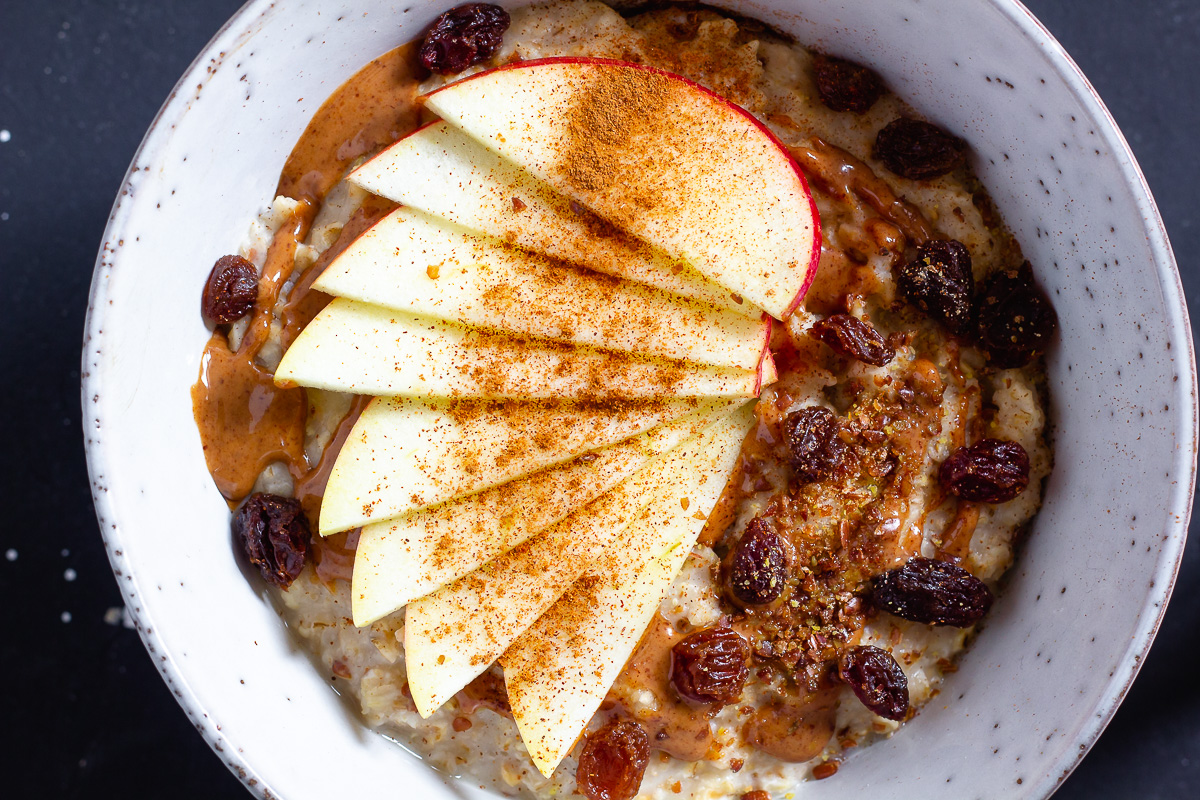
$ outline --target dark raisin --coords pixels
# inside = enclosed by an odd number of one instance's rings
[[[578,763],[576,777],[579,792],[590,800],[629,800],[637,794],[649,759],[649,741],[642,727],[630,719],[614,719],[601,728],[587,736]]]
[[[809,330],[810,335],[823,342],[837,353],[876,366],[884,366],[894,357],[895,352],[882,335],[871,325],[849,314],[835,314],[813,324]]]
[[[1030,465],[1027,453],[1021,445],[1015,442],[993,439],[983,439],[970,446],[957,448],[942,464],[939,470],[939,481],[951,494],[966,500],[976,502],[999,503],[1011,500],[1020,494],[1028,485]]]
[[[747,660],[750,654],[750,646],[744,638],[727,626],[698,631],[677,642],[672,648],[670,679],[676,690],[682,697],[700,703],[717,703],[724,705],[734,702],[739,697],[748,674]]]
[[[455,74],[489,59],[501,45],[503,33],[508,29],[511,20],[507,11],[496,4],[470,3],[449,10],[436,19],[427,33],[419,51],[420,62],[429,70],[445,75]]]
[[[843,463],[847,448],[840,438],[841,426],[835,414],[828,409],[820,406],[811,406],[788,414],[784,421],[785,437],[789,453],[789,460],[795,476],[799,481],[806,483],[815,482],[830,477]]]
[[[965,570],[947,562],[918,557],[910,559],[906,564],[877,576],[872,583],[872,599],[876,606],[898,617],[931,625],[944,625],[964,627],[976,624],[987,612],[993,603],[993,595],[985,584]]]
[[[848,111],[859,114],[866,112],[881,97],[885,90],[880,77],[873,70],[848,60],[817,54],[813,61],[814,77],[818,93],[823,103],[832,110],[841,112]]]
[[[246,259],[236,255],[226,255],[216,261],[205,284],[202,297],[202,313],[205,318],[215,323],[230,323],[246,315],[253,308],[258,296],[258,272],[254,265]]]
[[[847,683],[861,702],[876,715],[895,721],[903,720],[907,713],[909,702],[909,696],[907,678],[901,667],[888,651],[872,646],[856,646],[845,652],[839,660],[838,671],[841,679]]]
[[[789,544],[761,518],[754,518],[749,524],[732,552],[728,577],[730,591],[734,598],[745,605],[765,605],[778,599],[784,591],[790,569]]]
[[[1058,325],[1057,315],[1049,300],[1036,284],[1029,262],[1024,262],[1017,270],[1000,272],[992,276],[983,286],[976,307],[979,342],[996,366],[1007,368],[1022,366],[1045,351]]]
[[[311,538],[309,523],[297,499],[262,493],[256,493],[247,498],[235,514],[232,522],[233,534],[252,564],[258,567],[264,580],[286,590],[300,573],[304,565]]]
[[[974,289],[971,257],[966,247],[956,240],[932,240],[919,247],[917,259],[898,268],[897,285],[900,292],[907,300],[931,317],[939,321],[955,334],[964,335],[970,332],[972,320],[972,304]]]
[[[963,165],[966,157],[966,144],[963,140],[944,131],[931,123],[905,117],[901,117],[888,124],[878,134],[874,145],[873,156],[884,163],[887,168],[900,176],[914,180],[925,180],[943,175]]]

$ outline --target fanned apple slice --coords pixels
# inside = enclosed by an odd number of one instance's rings
[[[687,483],[711,461],[704,450],[711,438],[707,430],[644,466],[641,470],[583,508],[472,573],[408,605],[405,617],[405,650],[410,691],[418,711],[426,717],[493,663],[523,631],[560,597],[657,496]]]
[[[758,371],[708,366],[500,334],[337,297],[312,320],[286,352],[274,375],[278,383],[375,396],[482,397],[497,399],[541,399],[604,400],[618,398],[699,397],[756,397],[760,382]]]
[[[700,400],[683,399],[593,404],[554,402],[497,402],[477,399],[459,400],[404,398],[373,399],[353,427],[334,463],[323,499],[319,525],[322,535],[340,532],[487,489],[642,433],[666,421],[712,406]]]
[[[736,465],[743,440],[755,421],[752,406],[747,405],[716,425],[708,434],[704,468],[672,490],[655,498],[625,532],[583,576],[501,656],[513,717],[535,764],[548,777],[577,740],[635,648],[669,586],[690,552]]]
[[[459,323],[528,336],[720,366],[755,370],[769,342],[772,323],[765,314],[758,320],[708,306],[638,284],[575,267],[505,245],[499,241],[403,207],[376,223],[336,258],[314,284],[314,288],[332,295]]]
[[[640,65],[600,59],[561,58],[522,62],[479,73],[427,94],[426,106],[477,141],[624,230],[687,262],[707,277],[780,318],[797,306],[816,271],[820,250],[819,220],[803,174],[784,146],[749,113],[712,92],[676,75]]]
[[[518,166],[504,160],[445,122],[434,122],[398,141],[350,174],[350,180],[370,192],[515,245],[612,276],[638,282],[722,308],[757,317],[761,310],[716,284],[686,264],[617,229],[562,196]]]
[[[517,546],[536,533],[556,523],[632,475],[652,458],[669,450],[734,411],[740,401],[706,401],[700,409],[618,443],[585,454],[571,461],[470,496],[362,528],[355,555],[352,585],[352,612],[355,625],[362,627],[459,578]]]

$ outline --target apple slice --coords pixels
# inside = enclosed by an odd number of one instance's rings
[[[421,716],[427,716],[493,663],[607,548],[635,520],[654,497],[688,483],[707,469],[710,461],[704,446],[711,438],[706,431],[653,460],[616,487],[558,523],[472,573],[408,605],[405,614],[405,649],[410,692]]]
[[[784,146],[749,113],[712,92],[678,76],[644,66],[600,59],[561,58],[527,61],[480,73],[438,89],[426,96],[426,106],[482,144],[620,228],[685,261],[707,277],[781,319],[799,304],[816,270],[820,252],[819,220],[803,174]]]
[[[595,217],[519,167],[504,160],[445,122],[434,122],[395,143],[353,172],[348,179],[366,190],[462,226],[545,255],[623,279],[642,283],[714,306],[757,317],[761,310],[704,277],[696,270]]]
[[[309,323],[285,354],[275,373],[276,382],[336,391],[379,396],[486,397],[496,399],[542,399],[605,400],[615,398],[706,397],[756,397],[759,384],[758,371],[701,365],[517,337],[484,331],[453,323],[339,298],[326,307]]]
[[[581,734],[632,653],[678,571],[694,545],[739,458],[742,441],[754,423],[753,406],[747,405],[714,427],[706,443],[704,469],[671,490],[658,496],[587,572],[501,656],[512,714],[534,763],[545,776],[550,776]]]
[[[463,324],[535,337],[713,365],[755,370],[770,340],[770,317],[754,320],[743,315],[716,309],[638,284],[606,276],[503,245],[497,241],[403,207],[376,223],[336,258],[314,284],[314,288],[332,295]]]
[[[586,453],[574,460],[467,497],[364,527],[356,548],[352,585],[352,609],[355,626],[363,627],[399,609],[407,603],[465,575],[515,547],[605,493],[642,467],[652,458],[671,449],[732,412],[741,401],[708,401],[698,410],[613,445]]]
[[[713,406],[700,400],[682,399],[599,404],[398,398],[373,399],[353,427],[334,463],[322,502],[319,526],[322,535],[340,532],[487,489],[642,433],[666,421]]]

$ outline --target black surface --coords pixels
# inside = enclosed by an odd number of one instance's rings
[[[9,608],[0,658],[4,687],[0,695],[0,795],[8,797],[237,798],[245,795],[239,785],[196,734],[156,673],[134,631],[104,622],[106,611],[122,604],[93,517],[83,454],[78,389],[80,340],[92,265],[113,198],[143,133],[184,68],[239,4],[236,0],[125,2],[0,0],[0,128],[12,136],[0,145],[0,283],[5,300],[0,325],[0,421],[5,425],[0,536],[0,593]],[[1200,288],[1200,216],[1195,211],[1200,180],[1200,89],[1200,1],[1029,0],[1029,4],[1089,75],[1131,142],[1166,219],[1192,309]],[[1200,624],[1200,539],[1187,549],[1175,596],[1145,667],[1112,725],[1056,798],[1200,798],[1200,699],[1196,639]],[[314,754],[315,743],[297,743],[298,753]]]

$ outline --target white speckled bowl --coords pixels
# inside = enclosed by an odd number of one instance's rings
[[[942,692],[901,734],[852,755],[836,779],[807,785],[805,796],[850,797],[886,784],[890,796],[1042,798],[1051,793],[1087,751],[1126,692],[1157,629],[1182,552],[1195,476],[1196,374],[1183,293],[1163,227],[1141,173],[1115,124],[1082,74],[1036,19],[1014,0],[925,0],[919,3],[779,0],[723,3],[794,34],[801,41],[875,65],[902,97],[973,144],[974,163],[1056,304],[1063,330],[1049,357],[1056,464],[1042,512],[984,632]],[[214,258],[237,245],[248,221],[268,199],[289,149],[324,98],[370,58],[418,34],[447,3],[413,0],[410,9],[384,0],[252,0],[226,25],[185,74],[146,136],[115,205],[95,270],[83,358],[84,419],[94,497],[111,561],[144,643],[196,728],[254,793],[295,800],[338,796],[475,797],[479,789],[438,776],[406,752],[364,728],[294,645],[275,612],[237,567],[229,541],[228,512],[206,471],[188,397],[207,333],[198,314],[200,288]]]

